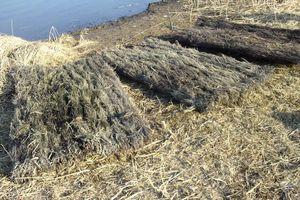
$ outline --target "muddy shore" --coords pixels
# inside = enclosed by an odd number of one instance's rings
[[[171,28],[176,26],[185,27],[191,25],[187,17],[184,13],[185,5],[183,1],[173,0],[167,0],[149,4],[148,8],[144,11],[138,14],[118,19],[117,21],[109,22],[92,27],[84,28],[70,34],[77,39],[83,38],[84,39],[95,41],[98,42],[94,49],[98,50],[110,47],[112,46],[125,44],[130,43],[134,43],[140,41],[147,36],[156,36],[164,34],[170,32]]]

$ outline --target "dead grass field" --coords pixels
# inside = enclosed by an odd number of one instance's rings
[[[28,176],[25,183],[10,180],[8,176],[0,175],[0,199],[159,199],[300,199],[300,65],[293,66],[279,66],[265,82],[245,94],[238,104],[228,105],[217,104],[211,109],[204,113],[185,109],[179,105],[169,102],[165,99],[127,80],[123,80],[123,87],[135,104],[152,124],[154,137],[150,143],[136,151],[112,155],[107,157],[91,154],[71,162],[61,164],[56,170],[42,172],[36,176]],[[183,9],[176,13],[183,18],[171,19],[174,25],[181,26],[175,22],[182,20],[190,23],[200,14],[218,17],[222,16],[236,22],[244,22],[275,27],[298,29],[300,12],[299,4],[297,0],[214,1],[194,1],[190,0]],[[0,76],[5,78],[5,71],[12,63],[23,62],[27,55],[20,52],[16,55],[25,55],[21,61],[12,53],[4,54],[4,44],[13,47],[17,42],[7,43],[1,43],[2,35],[0,41],[1,69]],[[92,49],[87,45],[76,48],[81,43],[76,43],[68,50],[65,59],[59,61],[71,62],[90,53]],[[7,128],[8,114],[6,104],[1,101],[0,118],[1,125]],[[8,156],[4,148],[0,145],[0,168]],[[48,46],[48,42],[37,42],[38,46]],[[43,58],[56,58],[47,53]],[[2,89],[1,98],[6,94]],[[75,52],[74,56],[69,56],[71,52]],[[45,59],[36,59],[41,63]],[[0,131],[1,137],[6,132]],[[2,83],[7,80],[1,78]]]

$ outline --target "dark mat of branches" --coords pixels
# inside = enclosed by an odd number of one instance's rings
[[[266,74],[271,68],[266,66],[260,66],[246,62],[242,62],[230,57],[223,55],[219,56],[198,51],[194,49],[185,48],[177,44],[172,44],[169,42],[153,38],[148,38],[143,42],[136,46],[124,48],[119,48],[112,50],[103,52],[103,59],[117,70],[116,71],[120,76],[124,76],[131,80],[139,82],[147,86],[152,89],[169,96],[172,99],[188,106],[193,106],[200,111],[204,111],[216,101],[220,101],[224,103],[232,103],[237,102],[239,98],[248,87],[264,78]]]
[[[98,59],[89,58],[80,61],[76,63],[50,69],[42,66],[26,67],[17,68],[14,72],[14,78],[16,83],[15,90],[16,113],[12,121],[11,136],[15,144],[12,155],[15,155],[16,166],[12,176],[19,177],[34,173],[35,169],[40,168],[50,168],[61,162],[92,151],[101,154],[115,153],[122,149],[134,148],[140,145],[148,138],[149,130],[147,124],[137,112],[122,89],[121,84],[115,73],[109,66]]]
[[[258,61],[266,61],[274,63],[281,63],[285,64],[296,63],[300,63],[300,30],[277,29],[245,24],[239,24],[208,18],[200,17],[194,27],[184,30],[179,30],[170,35],[163,37],[163,38],[172,42],[178,41],[180,43],[184,46],[193,47],[202,50],[212,52],[219,52]]]
[[[13,82],[9,76],[7,76],[6,79],[3,89],[0,92],[0,174],[9,174],[13,166],[12,160],[9,151],[11,149],[12,145],[12,141],[10,137],[9,136],[10,130],[10,126],[12,119],[14,115],[15,107],[13,103]]]

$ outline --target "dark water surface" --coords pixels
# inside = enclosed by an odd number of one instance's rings
[[[70,31],[73,31],[82,27],[90,26],[104,22],[111,21],[123,16],[133,15],[146,9],[149,3],[154,2],[159,0],[0,0],[0,33],[18,36],[30,40],[44,39],[48,38],[51,27],[55,27],[59,33]]]

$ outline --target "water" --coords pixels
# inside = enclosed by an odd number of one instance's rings
[[[49,0],[0,0],[0,33],[18,36],[30,40],[44,39],[48,38],[51,27],[55,27],[59,33],[62,33],[76,30],[83,27],[95,25],[103,22],[116,20],[118,18],[124,16],[133,15],[146,9],[149,3],[157,1],[158,0]]]

